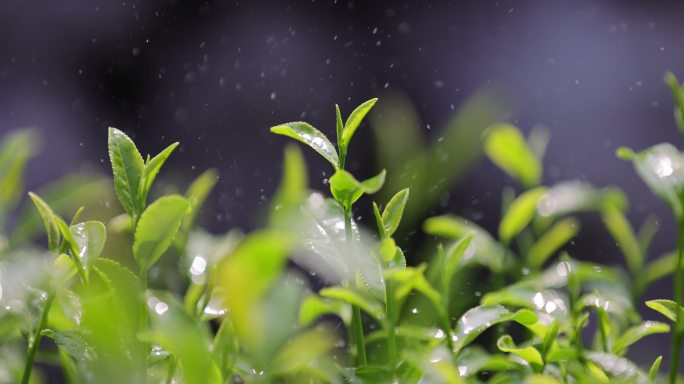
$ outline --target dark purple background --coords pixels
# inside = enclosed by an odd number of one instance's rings
[[[658,213],[664,225],[655,245],[656,254],[673,248],[673,218],[635,175],[630,165],[615,158],[614,149],[624,144],[638,149],[663,141],[684,144],[674,127],[671,97],[661,78],[667,69],[684,76],[684,3],[672,1],[477,1],[469,2],[407,1],[282,1],[207,2],[174,0],[160,1],[27,1],[5,0],[0,2],[0,132],[33,125],[44,133],[46,150],[31,166],[28,184],[32,188],[76,168],[86,161],[107,170],[106,130],[111,124],[131,134],[145,153],[156,152],[177,139],[183,145],[163,174],[188,178],[211,166],[219,168],[222,176],[210,221],[212,228],[253,227],[260,208],[270,196],[278,180],[284,139],[270,135],[267,128],[279,122],[304,119],[331,134],[334,130],[333,104],[338,101],[345,112],[387,88],[406,92],[418,106],[424,122],[438,128],[474,90],[492,81],[506,86],[520,107],[514,121],[526,131],[539,122],[551,128],[552,139],[546,160],[545,183],[576,177],[601,186],[615,184],[625,189],[632,200],[631,220],[639,224],[648,213]],[[494,229],[498,218],[500,188],[512,182],[486,161],[452,195],[451,208],[453,212],[477,211],[486,227]],[[572,253],[579,258],[620,262],[620,255],[597,219],[590,217]],[[356,140],[352,168],[365,172],[372,167],[372,143]],[[321,188],[327,164],[308,153],[313,185]],[[666,351],[665,344],[645,343],[636,357],[643,363]],[[658,284],[646,296],[669,295],[669,283]]]

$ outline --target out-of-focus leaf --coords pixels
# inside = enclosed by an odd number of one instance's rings
[[[481,154],[481,143],[482,131],[488,126],[502,119],[510,111],[510,107],[500,91],[492,87],[480,90],[470,97],[441,130],[435,134],[430,145],[425,145],[421,132],[425,125],[420,122],[416,109],[409,99],[399,94],[388,94],[381,97],[383,102],[377,105],[371,114],[372,124],[375,135],[379,166],[388,170],[390,177],[384,190],[392,193],[403,188],[410,188],[412,197],[405,209],[403,220],[405,228],[414,228],[417,220],[421,219],[457,181],[462,178]],[[380,198],[386,202],[392,195],[385,192]]]
[[[48,329],[42,330],[42,335],[53,339],[56,345],[75,360],[80,362],[96,358],[93,354],[94,352],[92,348],[88,346],[82,334],[79,330],[74,330],[56,331]]]
[[[193,226],[201,208],[218,181],[218,172],[214,169],[208,169],[196,178],[189,186],[186,191],[185,196],[190,205],[190,209],[187,214],[183,217],[179,231],[173,243],[182,248],[186,243]]]
[[[290,137],[306,144],[317,152],[332,164],[335,169],[337,169],[339,164],[339,158],[334,146],[333,145],[324,134],[306,122],[291,122],[272,127],[270,130],[273,133]]]
[[[423,230],[429,234],[458,240],[469,235],[473,237],[472,243],[467,249],[460,262],[459,266],[464,266],[474,262],[478,263],[489,268],[494,272],[501,271],[505,264],[504,255],[504,250],[485,230],[466,219],[456,216],[438,216],[427,219],[423,226]]]
[[[308,178],[306,166],[302,153],[297,146],[291,145],[286,146],[283,164],[283,175],[277,191],[273,200],[272,207],[275,214],[283,210],[289,211],[293,207],[297,207],[306,197],[306,193],[308,186]]]
[[[673,274],[676,268],[676,252],[670,252],[663,255],[651,263],[647,264],[643,275],[638,275],[636,279],[643,278],[643,286],[644,288],[653,282],[669,275]]]
[[[510,370],[514,370],[517,366],[516,364],[506,357],[500,354],[490,354],[481,347],[476,345],[474,345],[464,349],[458,357],[457,366],[462,377],[468,377],[473,376],[482,371],[490,371],[492,372]]]
[[[481,300],[481,304],[486,306],[501,305],[526,308],[550,315],[554,318],[564,323],[567,322],[569,311],[567,298],[562,294],[555,290],[545,289],[541,289],[525,282],[522,282],[505,287],[500,290],[488,293],[483,296]]]
[[[579,230],[579,221],[573,218],[566,218],[556,223],[535,242],[528,253],[528,264],[531,268],[538,269],[556,252],[565,244],[573,238],[574,238]]]
[[[272,363],[271,369],[274,374],[293,374],[306,369],[317,361],[325,357],[328,351],[332,349],[334,341],[332,334],[322,329],[314,328],[303,332],[292,339],[279,351]]]
[[[341,301],[326,299],[314,294],[308,296],[303,300],[299,309],[299,324],[306,327],[319,318],[324,315],[333,314],[338,316],[343,320],[345,324],[350,324],[351,312],[349,306],[345,305]]]
[[[147,297],[147,303],[151,316],[151,331],[143,334],[143,338],[157,343],[174,355],[178,361],[180,374],[184,383],[190,384],[219,383],[223,382],[220,371],[216,365],[208,348],[210,337],[208,330],[199,323],[193,317],[186,313],[176,299],[164,292],[155,292]]]
[[[539,368],[544,364],[541,354],[537,349],[531,346],[522,347],[516,345],[510,335],[502,335],[497,341],[497,346],[501,351],[514,354],[519,356],[533,366]]]
[[[5,215],[16,206],[23,194],[24,182],[24,173],[28,160],[34,155],[37,150],[39,139],[35,132],[31,130],[21,130],[5,135],[0,143],[0,218],[4,219]]]
[[[610,375],[611,379],[616,380],[629,380],[629,382],[647,382],[647,377],[641,370],[630,361],[624,358],[612,354],[600,352],[587,352],[586,357],[593,362]]]
[[[441,346],[430,351],[428,355],[423,358],[420,365],[424,374],[420,381],[421,382],[453,384],[458,384],[465,383],[465,380],[461,376],[459,369],[454,365],[451,359],[450,353],[445,347]]]
[[[147,203],[147,197],[154,181],[161,168],[171,154],[180,143],[177,142],[170,145],[157,155],[145,162],[141,175],[141,178],[139,184],[139,189],[137,193],[137,198],[136,202],[139,212],[143,211]]]
[[[358,106],[349,116],[345,122],[341,137],[341,140],[338,144],[345,152],[352,137],[359,126],[361,122],[379,99],[375,98],[367,101]]]
[[[684,91],[676,76],[672,72],[667,72],[665,76],[665,81],[670,87],[675,103],[674,112],[675,120],[679,129],[680,133],[684,134]]]
[[[409,189],[403,189],[395,194],[384,209],[382,215],[382,220],[384,227],[387,236],[391,236],[399,226],[403,213],[404,209],[409,197]]]
[[[637,238],[640,248],[642,255],[647,256],[649,252],[651,242],[653,238],[656,234],[659,229],[660,225],[657,217],[651,215],[645,219],[638,231]]]
[[[79,253],[75,256],[80,258],[87,271],[95,259],[99,257],[104,247],[106,239],[106,228],[101,222],[95,221],[86,221],[88,222],[79,223],[70,227],[71,234],[78,245]]]
[[[212,354],[215,364],[221,371],[224,382],[227,380],[237,360],[239,352],[239,344],[232,323],[229,318],[224,318],[214,338],[212,349]]]
[[[674,212],[677,218],[681,218],[683,213],[682,204],[680,198],[684,184],[684,158],[677,148],[668,143],[661,143],[646,149],[637,154],[626,148],[620,148],[618,151],[618,156],[627,160],[631,160],[638,174],[651,190],[655,194],[667,203]]]
[[[575,212],[594,211],[601,210],[607,207],[614,207],[622,211],[626,209],[628,204],[626,196],[620,189],[614,188],[597,189],[587,183],[576,180],[570,181],[563,181],[549,188],[538,200],[537,208],[539,215],[543,217],[556,216],[560,216]]]
[[[525,309],[513,312],[500,305],[495,305],[491,306],[477,306],[467,311],[458,321],[454,334],[454,349],[457,354],[459,352],[477,338],[483,332],[487,329],[497,324],[508,321],[515,321],[524,325],[537,322],[537,317],[532,311]]]
[[[139,187],[144,167],[144,162],[133,141],[124,133],[116,128],[110,127],[108,135],[108,149],[114,177],[115,192],[125,211],[136,221],[140,213],[138,204],[139,198]]]
[[[383,320],[385,316],[383,305],[368,295],[357,289],[353,289],[345,287],[331,287],[329,288],[325,288],[320,291],[320,295],[327,298],[339,300],[358,307],[379,321]]]
[[[359,182],[348,172],[344,170],[338,170],[329,180],[331,192],[335,199],[345,207],[350,208],[352,204],[364,194],[372,194],[378,191],[384,183],[386,171],[382,170],[379,174],[369,179]]]
[[[406,298],[410,292],[414,290],[426,296],[434,306],[438,309],[442,307],[442,302],[440,294],[430,284],[424,276],[424,271],[428,267],[424,264],[415,268],[411,267],[399,268],[392,269],[385,272],[385,279],[392,280],[398,282],[399,284],[395,291],[396,300],[400,302]]]
[[[628,347],[643,338],[649,335],[661,333],[668,333],[670,330],[670,326],[664,323],[652,321],[647,321],[634,326],[626,330],[615,342],[613,346],[613,352],[617,355],[623,355]]]
[[[445,257],[444,264],[442,270],[442,281],[445,288],[450,287],[453,276],[460,262],[466,254],[473,240],[473,236],[466,236],[458,240],[444,253]]]
[[[511,240],[527,226],[535,215],[539,198],[543,195],[546,190],[544,187],[539,187],[525,192],[513,201],[502,219],[500,223],[498,231],[500,240],[505,244],[509,244]]]
[[[657,358],[656,358],[649,371],[649,384],[654,384],[656,381],[660,368],[663,356],[662,355]]]
[[[53,210],[56,214],[66,216],[71,214],[81,206],[90,208],[96,204],[106,204],[113,196],[111,181],[102,175],[80,173],[67,176],[38,189],[37,193]],[[20,211],[15,228],[10,239],[13,245],[18,245],[35,235],[41,230],[39,226],[40,218],[31,205],[24,205]]]
[[[609,232],[617,243],[626,259],[630,272],[637,274],[641,269],[644,260],[644,256],[641,251],[641,247],[631,225],[623,213],[616,209],[605,209],[602,213],[602,218],[605,225]]]
[[[135,231],[135,238],[133,249],[134,255],[142,271],[146,271],[164,254],[171,244],[180,226],[181,220],[188,212],[190,205],[186,199],[177,195],[169,195],[160,198],[148,206],[141,216]]]
[[[530,149],[519,129],[511,124],[500,123],[489,127],[485,133],[484,150],[490,160],[505,172],[518,181],[525,187],[531,187],[538,184],[542,175],[542,166],[539,160]]]

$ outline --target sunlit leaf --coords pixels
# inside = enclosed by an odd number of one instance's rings
[[[483,332],[489,328],[497,324],[508,321],[515,321],[524,325],[537,322],[537,317],[532,311],[524,309],[516,312],[512,312],[500,305],[494,305],[492,306],[477,306],[467,311],[458,321],[454,334],[454,347],[456,354],[472,342]]]
[[[500,123],[489,127],[485,133],[484,151],[490,159],[494,163],[505,172],[525,186],[530,187],[537,185],[541,179],[542,173],[542,167],[540,161],[533,153],[518,128],[510,124]]]
[[[106,239],[106,228],[101,222],[95,221],[86,221],[88,222],[79,223],[70,227],[70,230],[74,240],[78,245],[79,253],[75,256],[79,257],[87,270],[96,258],[98,258],[103,251]]]
[[[147,208],[142,214],[135,231],[135,239],[133,247],[134,255],[142,271],[146,271],[164,254],[171,244],[180,226],[181,220],[188,212],[190,205],[186,199],[177,195],[170,195],[162,197],[151,204]]]
[[[386,174],[384,169],[377,175],[369,179],[359,182],[348,172],[344,170],[338,170],[329,180],[330,187],[332,195],[344,206],[348,208],[364,194],[372,194],[378,191],[382,186],[384,182]]]
[[[140,214],[138,203],[141,177],[143,173],[144,166],[144,162],[133,141],[124,133],[116,128],[110,127],[108,135],[108,149],[114,177],[115,192],[124,209],[135,221]]]
[[[309,124],[304,122],[291,122],[272,127],[270,132],[290,137],[306,144],[317,152],[327,160],[337,169],[339,164],[339,158],[334,146],[333,145],[324,134]]]
[[[374,98],[365,102],[357,107],[349,116],[345,122],[341,137],[341,141],[339,143],[340,147],[346,149],[352,137],[358,128],[363,119],[376,103],[378,99]]]
[[[502,219],[500,223],[498,231],[501,241],[505,244],[509,244],[511,240],[527,226],[535,215],[539,198],[545,193],[546,189],[543,187],[539,187],[525,192],[513,201]]]

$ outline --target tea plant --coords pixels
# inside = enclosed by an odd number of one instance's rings
[[[657,227],[651,218],[636,232],[625,216],[629,202],[618,188],[597,189],[581,181],[566,181],[550,186],[543,185],[543,157],[549,136],[536,130],[526,139],[517,127],[506,123],[492,124],[483,134],[483,153],[518,184],[502,192],[502,217],[495,236],[466,218],[448,214],[427,219],[423,227],[434,246],[424,249],[423,262],[409,266],[395,236],[414,192],[395,183],[387,201],[366,205],[373,213],[373,231],[366,230],[353,218],[370,196],[383,189],[386,171],[361,181],[346,169],[351,140],[378,99],[371,99],[353,110],[345,120],[336,105],[336,144],[307,122],[292,122],[274,126],[271,131],[306,144],[332,165],[334,173],[328,181],[331,197],[309,189],[307,169],[299,148],[290,144],[285,151],[282,177],[263,228],[246,235],[235,230],[213,235],[196,225],[197,216],[219,177],[213,169],[201,174],[183,193],[158,196],[154,187],[158,175],[178,144],[172,143],[155,156],[143,157],[132,140],[119,129],[109,129],[108,148],[114,181],[105,188],[115,194],[123,213],[78,208],[61,200],[59,187],[28,194],[38,217],[20,214],[14,230],[4,237],[0,253],[0,382],[38,383],[45,367],[58,368],[69,383],[235,383],[296,382],[369,383],[495,383],[656,382],[662,357],[658,357],[647,372],[625,357],[631,346],[650,334],[673,332],[670,381],[675,383],[683,329],[681,288],[682,230],[676,251],[647,264],[648,247]],[[631,159],[648,185],[669,203],[682,223],[681,154],[669,145],[658,145],[638,154],[622,149],[620,155]],[[599,214],[625,257],[626,269],[574,259],[568,245],[580,230],[579,212]],[[30,133],[7,137],[0,147],[0,218],[7,222],[22,196],[21,176],[32,151]],[[642,320],[636,309],[648,284],[675,271],[676,300],[650,300],[645,304],[669,318],[675,325]],[[43,221],[47,253],[29,243],[37,220]],[[678,101],[677,118],[684,116],[683,89],[672,75],[668,78]],[[67,196],[89,206],[88,193]],[[478,284],[475,293],[467,284]]]

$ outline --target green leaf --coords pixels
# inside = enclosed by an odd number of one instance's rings
[[[400,224],[404,209],[409,197],[409,190],[406,188],[396,193],[384,209],[382,215],[382,220],[387,236],[391,236],[396,231]]]
[[[88,222],[79,223],[70,227],[71,234],[78,247],[79,252],[75,256],[80,258],[87,271],[97,257],[98,258],[103,251],[106,239],[106,228],[101,222],[95,221],[86,221]]]
[[[663,333],[668,333],[670,330],[670,326],[664,323],[652,321],[645,321],[626,330],[615,342],[613,346],[613,352],[617,355],[623,355],[626,351],[628,347],[643,338],[649,335]]]
[[[675,104],[674,112],[675,120],[680,131],[680,133],[684,133],[684,91],[681,85],[675,75],[670,72],[666,72],[665,79],[666,83],[670,86],[673,97]]]
[[[323,315],[333,314],[338,316],[343,320],[346,325],[350,324],[351,314],[350,307],[339,301],[335,300],[325,299],[317,295],[312,294],[306,297],[302,302],[299,309],[299,324],[303,326],[308,326]]]
[[[236,363],[239,353],[239,346],[232,323],[229,318],[224,318],[214,338],[212,349],[212,355],[215,363],[221,371],[224,382],[227,380]]]
[[[457,354],[465,347],[471,343],[483,332],[493,326],[500,323],[510,321],[515,321],[524,325],[533,324],[537,322],[537,318],[534,312],[526,309],[512,312],[500,305],[492,306],[478,306],[471,309],[464,313],[458,321],[454,334],[454,350]]]
[[[343,124],[341,116],[341,112],[338,104],[335,104],[336,120],[336,139],[339,147],[339,144],[342,140],[342,136],[344,128],[344,124]]]
[[[631,273],[636,274],[641,270],[644,260],[644,256],[641,251],[641,247],[631,225],[623,213],[614,208],[610,208],[603,211],[601,216],[604,223],[609,232],[617,243],[623,254],[626,260]]]
[[[37,210],[45,226],[48,242],[48,249],[54,252],[58,251],[61,237],[60,229],[57,223],[57,217],[48,204],[37,195],[30,191],[28,194]]]
[[[186,215],[182,219],[178,236],[176,236],[175,244],[183,249],[189,235],[192,229],[201,208],[218,181],[218,172],[214,169],[208,169],[201,174],[190,184],[185,193],[185,197],[188,201],[190,205],[190,209]]]
[[[316,361],[323,359],[332,348],[334,343],[333,336],[322,329],[314,328],[302,332],[294,337],[280,350],[275,358],[269,363],[270,367],[275,374],[295,374],[304,371],[314,365]]]
[[[612,354],[599,352],[587,352],[586,356],[588,360],[598,365],[603,370],[610,375],[613,380],[621,380],[621,382],[647,382],[646,375],[633,363],[627,359]]]
[[[356,201],[364,194],[372,194],[376,192],[382,187],[387,172],[383,169],[379,174],[362,182],[357,181],[350,173],[344,170],[338,170],[329,180],[331,192],[335,199],[348,209]]]
[[[116,194],[125,211],[136,221],[141,212],[138,209],[139,194],[140,182],[144,167],[144,162],[133,141],[124,133],[116,128],[110,127],[108,137],[108,149],[114,177],[114,185]]]
[[[531,365],[535,367],[540,368],[544,363],[541,355],[539,351],[535,348],[531,346],[523,347],[518,347],[514,342],[510,335],[502,335],[497,341],[497,345],[498,349],[504,352],[512,353],[521,357]]]
[[[655,384],[659,371],[663,356],[662,355],[657,358],[656,359],[652,365],[649,371],[649,384]]]
[[[292,216],[296,214],[307,195],[308,182],[308,178],[306,166],[302,153],[297,146],[291,144],[286,147],[283,164],[283,175],[275,195],[271,204],[271,222],[276,225],[291,225]]]
[[[4,219],[4,215],[8,214],[11,209],[13,209],[20,200],[23,194],[24,182],[24,174],[27,162],[35,153],[37,149],[38,138],[35,132],[31,130],[20,130],[4,136],[0,145],[0,218]]]
[[[544,337],[541,351],[544,359],[547,359],[552,348],[556,342],[556,339],[558,335],[560,327],[560,322],[555,319],[549,327],[545,336]]]
[[[347,148],[350,141],[359,126],[361,122],[379,99],[375,98],[370,100],[369,100],[360,105],[350,114],[345,123],[340,142],[339,141],[340,148]]]
[[[156,292],[147,297],[147,303],[151,316],[152,330],[142,335],[143,339],[154,341],[173,354],[180,366],[179,372],[183,383],[194,384],[214,383],[218,384],[223,382],[220,371],[217,367],[207,346],[211,335],[208,330],[194,318],[184,311],[182,307],[171,294],[164,292]]]
[[[626,210],[628,206],[628,202],[626,197],[620,189],[612,187],[602,189],[598,189],[585,182],[575,180],[559,182],[546,190],[546,193],[540,197],[537,207],[538,212],[541,217],[556,217],[578,212],[599,211],[607,207],[614,207],[622,211]]]
[[[677,218],[681,218],[683,213],[682,203],[680,199],[684,185],[684,158],[677,148],[668,143],[663,143],[651,147],[641,152],[632,155],[631,159],[638,174],[651,190],[655,194],[668,204],[674,212]],[[624,155],[628,149],[624,149],[620,152]]]
[[[527,226],[535,215],[539,198],[545,193],[546,188],[542,187],[537,188],[527,191],[514,200],[503,217],[499,226],[499,237],[504,244],[509,244],[511,240]]]
[[[643,289],[653,282],[669,275],[673,274],[676,268],[676,252],[672,251],[661,256],[646,266],[645,271],[642,275],[637,276],[637,278],[643,277]]]
[[[332,164],[335,169],[337,169],[339,165],[339,157],[333,145],[324,134],[309,124],[304,122],[291,122],[272,127],[270,130],[273,133],[290,137],[306,144],[317,152]]]
[[[401,302],[413,291],[419,292],[429,299],[434,307],[439,310],[442,306],[442,300],[439,292],[434,289],[427,280],[424,275],[427,265],[423,264],[417,267],[411,267],[397,268],[386,271],[385,276],[386,279],[398,282],[399,284],[395,291],[396,301]]]
[[[579,221],[574,218],[567,218],[556,223],[535,242],[528,253],[528,264],[531,268],[536,269],[540,268],[548,259],[552,255],[559,250],[562,246],[575,237],[579,230]]]
[[[384,306],[373,298],[359,290],[345,287],[331,287],[329,288],[325,288],[320,291],[320,295],[327,298],[340,300],[347,303],[358,307],[380,322],[385,318]]]
[[[474,237],[473,234],[462,238],[454,243],[445,253],[445,258],[442,273],[442,280],[444,284],[444,287],[448,289],[451,285],[452,278],[456,271],[459,264],[470,247]]]
[[[457,240],[467,236],[473,236],[472,244],[474,252],[466,252],[461,259],[460,266],[464,266],[469,264],[475,262],[487,267],[494,272],[501,271],[505,264],[504,255],[504,250],[499,243],[494,240],[488,232],[468,220],[461,217],[444,215],[430,218],[426,220],[423,226],[423,230],[427,233],[432,235],[445,237]]]
[[[654,237],[659,229],[660,225],[657,217],[651,215],[646,218],[639,229],[637,236],[637,238],[641,252],[641,254],[645,257],[649,252],[651,242]]]
[[[677,311],[678,305],[673,300],[660,299],[650,300],[645,302],[646,306],[658,312],[674,322],[678,321],[677,320]],[[680,319],[684,319],[684,308],[679,307],[679,315]]]
[[[145,163],[142,173],[140,177],[139,188],[137,195],[137,211],[141,212],[144,210],[147,203],[147,197],[153,183],[159,171],[168,158],[179,144],[178,142],[177,142],[170,145],[157,155]]]
[[[533,285],[523,281],[503,288],[497,291],[486,293],[481,300],[481,304],[487,306],[498,305],[502,305],[510,307],[521,307],[526,308],[550,315],[554,318],[565,324],[567,321],[569,311],[567,298],[556,290],[550,289],[541,289]]]
[[[190,207],[189,202],[183,197],[176,195],[170,195],[161,198],[150,204],[140,217],[140,219],[135,231],[133,250],[134,255],[142,271],[146,271],[164,254],[171,244],[180,226],[181,220],[187,213]]]
[[[500,123],[489,127],[485,133],[484,150],[489,159],[505,172],[526,187],[532,187],[538,184],[542,175],[542,166],[539,160],[531,150],[518,128],[510,124]]]

